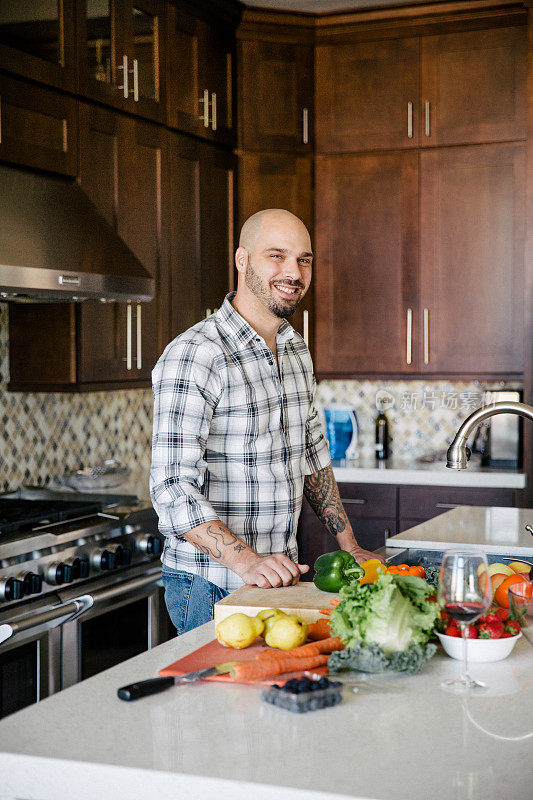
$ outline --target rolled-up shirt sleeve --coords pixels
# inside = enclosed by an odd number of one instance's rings
[[[205,522],[220,519],[202,492],[207,466],[204,456],[212,415],[220,394],[220,380],[212,347],[189,341],[172,343],[165,351],[152,372],[154,400],[152,452],[152,464],[150,474],[150,490],[152,502],[159,519],[159,531],[166,536],[179,536]]]
[[[306,444],[306,475],[313,474],[328,466],[331,462],[328,444],[323,430],[321,420],[315,404],[316,386],[316,382],[313,377],[313,400],[310,406],[305,428]]]

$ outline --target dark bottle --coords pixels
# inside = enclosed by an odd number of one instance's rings
[[[376,418],[375,423],[375,452],[377,460],[386,460],[389,456],[389,434],[388,421],[386,415],[381,411]]]

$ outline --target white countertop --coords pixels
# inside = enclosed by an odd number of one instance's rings
[[[533,649],[523,637],[507,660],[495,664],[471,664],[471,674],[489,683],[488,692],[466,698],[445,692],[440,686],[441,679],[457,675],[461,665],[439,652],[419,676],[371,676],[361,679],[357,695],[347,686],[340,706],[299,716],[264,703],[257,687],[209,683],[177,687],[133,703],[118,701],[116,691],[121,685],[155,676],[159,669],[214,638],[213,622],[195,630],[0,721],[0,797],[45,800],[148,800],[174,800],[178,798],[232,800],[338,800],[345,797],[378,800],[530,800],[533,781]]]
[[[333,470],[337,482],[422,485],[521,489],[526,487],[526,475],[518,471],[481,467],[478,459],[473,459],[466,470],[453,470],[446,467],[446,456],[444,452],[442,461],[433,463],[421,463],[415,460],[397,459],[393,457],[384,462],[377,462],[375,458],[361,458],[355,461],[345,462],[333,462]]]
[[[386,544],[387,548],[404,547],[419,547],[431,550],[441,550],[452,547],[473,547],[491,553],[533,557],[533,536],[525,528],[526,523],[533,528],[533,509],[519,509],[515,508],[460,506],[420,524],[403,533],[388,538]]]

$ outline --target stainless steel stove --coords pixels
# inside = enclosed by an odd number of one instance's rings
[[[161,585],[160,553],[162,546],[153,510],[138,503],[136,497],[53,493],[42,490],[25,490],[0,497],[0,717],[113,665],[166,639],[169,635]]]

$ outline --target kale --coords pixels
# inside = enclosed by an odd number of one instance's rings
[[[435,654],[437,647],[433,644],[427,644],[423,646],[416,644],[403,651],[395,651],[388,657],[379,644],[374,643],[364,644],[358,642],[349,649],[335,652],[330,656],[328,663],[330,673],[339,672],[345,670],[373,673],[394,672],[403,672],[409,674],[419,673],[425,663]]]

